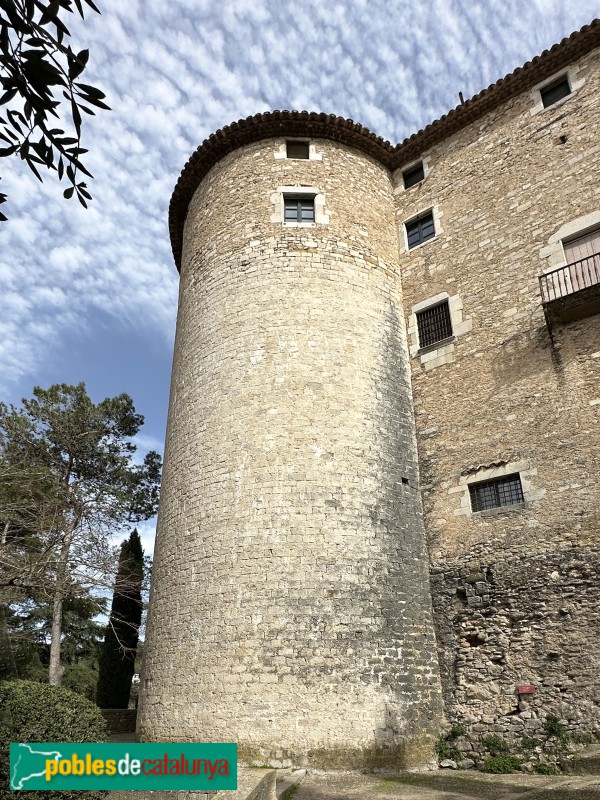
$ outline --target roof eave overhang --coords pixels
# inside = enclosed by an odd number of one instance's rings
[[[330,139],[354,148],[373,158],[391,171],[418,158],[422,153],[515,96],[531,88],[600,45],[600,19],[596,19],[527,63],[395,146],[353,121],[332,115],[303,111],[277,111],[261,113],[235,122],[211,135],[196,150],[184,167],[174,190],[169,207],[169,227],[174,258],[178,271],[181,267],[183,231],[189,203],[202,180],[212,167],[228,154],[241,147],[265,139],[283,137],[300,137]]]

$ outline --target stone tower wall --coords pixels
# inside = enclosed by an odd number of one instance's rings
[[[178,319],[165,464],[138,732],[147,740],[238,741],[242,758],[323,766],[410,766],[427,762],[440,725],[441,699],[432,620],[391,182],[388,170],[354,149],[325,140],[312,140],[310,160],[286,159],[283,138],[241,147],[218,162],[203,180],[190,205],[185,230]],[[304,227],[283,224],[282,189],[296,186],[316,194],[317,224]]]
[[[599,147],[600,54],[597,49],[570,66],[573,94],[544,110],[536,110],[536,91],[524,92],[424,154],[429,174],[419,186],[404,192],[400,170],[395,176],[399,225],[427,208],[435,208],[438,236],[400,257],[407,323],[414,328],[413,307],[431,298],[449,297],[456,337],[450,345],[411,356],[416,421],[426,519],[434,577],[433,586],[447,712],[454,721],[466,723],[474,733],[493,733],[515,739],[538,736],[548,715],[559,716],[573,733],[588,734],[600,731],[600,684],[596,665],[600,632],[597,576],[600,563],[600,425],[600,317],[596,315],[555,328],[552,341],[542,309],[538,275],[557,264],[551,240],[562,230],[564,238],[600,224]],[[525,491],[525,504],[476,513],[470,511],[467,480],[519,471]],[[519,684],[534,684],[536,696],[517,697]],[[409,329],[409,345],[414,347],[415,333]]]

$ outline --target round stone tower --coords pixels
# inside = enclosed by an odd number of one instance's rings
[[[162,492],[138,728],[143,740],[237,741],[241,759],[330,767],[417,766],[431,758],[441,719],[441,695],[435,649],[399,269],[389,145],[354,123],[323,115],[285,112],[261,115],[236,124],[205,141],[184,169],[171,204],[171,231],[176,260],[182,273]]]

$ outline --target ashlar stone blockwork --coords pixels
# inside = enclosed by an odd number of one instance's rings
[[[237,740],[242,759],[321,766],[412,766],[430,760],[441,719],[441,696],[433,629],[396,235],[390,174],[372,159],[342,145],[318,140],[319,161],[274,159],[283,142],[275,138],[241,148],[215,165],[192,198],[186,225],[170,411],[139,730],[145,739]],[[293,228],[273,219],[273,192],[282,187],[315,186],[328,209],[328,222]]]

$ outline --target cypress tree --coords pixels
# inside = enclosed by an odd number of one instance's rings
[[[102,708],[128,708],[142,613],[143,551],[138,533],[135,529],[128,539],[122,543],[114,589],[110,617],[100,655],[97,695],[97,705]]]
[[[7,625],[6,610],[4,605],[0,604],[0,681],[12,679],[18,677],[15,661],[13,654]]]

